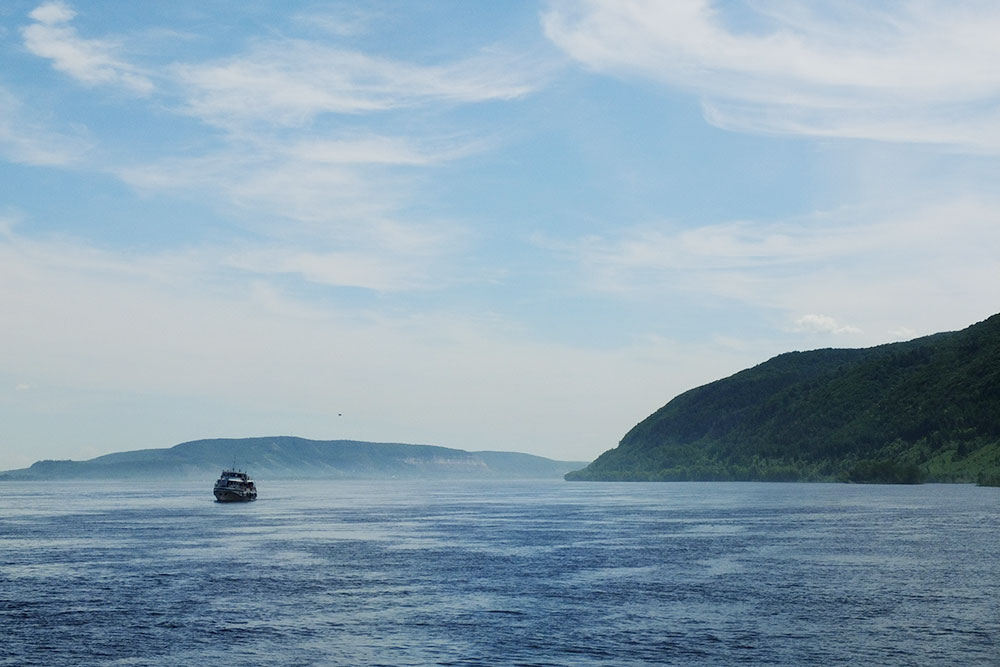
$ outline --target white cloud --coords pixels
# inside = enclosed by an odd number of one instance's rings
[[[431,101],[450,103],[468,103],[513,99],[527,95],[540,85],[543,75],[538,65],[516,55],[488,52],[461,61],[439,65],[422,65],[372,56],[302,40],[260,43],[250,52],[222,61],[174,66],[174,75],[185,91],[187,112],[209,122],[228,127],[250,122],[270,125],[301,126],[322,114],[362,114],[418,105]]]
[[[288,153],[287,149],[270,146],[235,145],[193,157],[167,158],[145,164],[117,168],[116,174],[127,183],[141,189],[209,194],[248,210],[263,212],[287,221],[326,223],[341,221],[359,222],[387,215],[397,206],[403,188],[392,190],[393,174],[384,171],[374,172],[366,167],[379,164],[374,157],[371,162],[340,162],[332,160],[321,162]]]
[[[316,165],[323,164],[385,165],[406,166],[428,166],[460,157],[472,150],[472,144],[466,145],[443,146],[435,148],[420,146],[410,138],[372,135],[366,138],[343,139],[322,136],[317,138],[300,139],[289,145],[275,145],[272,150],[289,158]]]
[[[736,303],[801,319],[803,313],[834,312],[851,322],[847,325],[810,316],[799,321],[799,331],[865,334],[867,343],[884,342],[885,333],[903,331],[929,333],[963,322],[971,323],[993,313],[983,311],[983,303],[992,309],[1000,298],[1000,207],[993,198],[961,199],[888,215],[857,209],[781,222],[741,222],[682,229],[667,225],[641,225],[606,236],[591,236],[567,245],[544,240],[544,244],[578,263],[580,284],[587,290],[652,303],[668,294],[682,295],[711,303]]]
[[[67,74],[86,85],[109,85],[120,86],[140,95],[147,95],[155,89],[149,78],[138,68],[125,61],[118,55],[119,45],[106,40],[87,39],[80,37],[70,23],[77,13],[61,2],[42,4],[29,15],[35,22],[21,29],[25,47],[34,54],[51,60],[54,68]]]
[[[257,41],[247,52],[204,63],[178,63],[145,73],[125,61],[114,42],[80,38],[72,23],[76,13],[65,4],[49,2],[30,14],[35,23],[22,29],[27,48],[83,82],[123,85],[138,93],[155,92],[162,109],[194,115],[219,130],[211,147],[185,146],[182,153],[156,158],[138,154],[129,165],[116,156],[116,163],[88,167],[113,174],[135,188],[200,201],[230,214],[252,233],[278,242],[275,248],[242,250],[232,266],[273,274],[291,274],[321,284],[361,286],[379,290],[424,289],[446,282],[443,259],[465,243],[468,232],[455,222],[402,215],[420,194],[417,190],[418,170],[439,166],[483,150],[488,143],[450,127],[438,133],[428,128],[423,137],[392,135],[365,117],[387,109],[430,104],[449,105],[518,98],[535,90],[545,75],[529,57],[489,49],[461,60],[436,64],[417,64],[333,48],[324,43],[293,39]],[[44,154],[41,143],[15,130],[4,132],[4,112],[0,104],[0,149],[34,163],[69,165],[68,144],[61,153]],[[266,268],[260,261],[266,253],[273,263]],[[154,91],[149,77],[165,83]],[[321,115],[332,116],[321,123],[312,123]]]
[[[441,162],[463,153],[461,146],[430,152],[401,139],[375,138],[352,141],[321,138],[313,141],[302,139],[287,145],[267,140],[238,145],[199,157],[166,159],[155,163],[118,169],[117,175],[135,188],[203,199],[222,209],[236,207],[240,224],[274,244],[270,249],[243,249],[228,259],[232,266],[272,273],[291,273],[322,284],[359,286],[379,290],[425,289],[449,280],[444,273],[467,245],[469,232],[457,223],[445,220],[425,220],[398,213],[414,195],[411,170]]]
[[[197,198],[224,209],[237,209],[239,224],[277,244],[266,259],[259,248],[240,254],[239,266],[267,267],[266,273],[292,273],[323,284],[361,286],[379,290],[424,289],[441,283],[448,261],[466,247],[469,233],[460,223],[401,214],[415,195],[416,170],[438,166],[482,148],[480,143],[451,138],[430,142],[376,135],[347,138],[297,132],[286,139],[265,135],[227,142],[226,147],[200,156],[170,158],[142,165],[116,168],[117,177],[139,189]]]
[[[39,6],[28,15],[38,22],[47,25],[51,25],[70,22],[76,16],[76,12],[61,2],[49,2]]]
[[[79,131],[74,134],[61,133],[47,126],[37,118],[32,116],[20,101],[6,89],[0,86],[0,152],[7,159],[17,163],[39,166],[69,166],[79,163],[90,147],[90,142],[80,135]]]
[[[879,5],[858,1],[827,5],[795,3],[748,3],[740,8],[746,16],[733,18],[734,6],[702,0],[678,0],[667,3],[650,0],[590,0],[584,3],[555,2],[543,18],[546,35],[576,60],[597,71],[639,76],[693,90],[703,97],[707,119],[721,127],[762,132],[855,137],[881,140],[947,144],[971,151],[1000,151],[1000,121],[995,102],[1000,93],[1000,72],[993,64],[1000,59],[1000,7],[985,2],[959,3],[937,0]]]
[[[856,327],[839,323],[835,318],[826,315],[814,314],[807,314],[798,318],[795,322],[794,331],[808,333],[819,333],[840,335],[845,334],[858,334],[863,333],[862,330]]]
[[[224,265],[259,275],[296,275],[309,282],[331,286],[359,287],[383,292],[416,290],[438,284],[442,277],[432,280],[428,274],[435,263],[410,256],[395,256],[387,252],[343,251],[316,252],[297,249],[265,248],[233,252],[223,258]]]
[[[345,6],[334,9],[329,8],[320,10],[312,9],[294,16],[296,22],[311,30],[318,30],[339,37],[350,37],[367,33],[374,23],[385,19],[381,13],[367,8]]]
[[[363,114],[433,102],[460,104],[520,98],[536,90],[546,78],[546,66],[524,54],[488,49],[459,61],[429,65],[384,58],[301,39],[261,40],[248,52],[212,62],[176,63],[158,74],[173,83],[182,99],[180,108],[202,120],[231,129],[247,123],[260,123],[267,126],[302,126],[322,114]],[[78,13],[62,2],[52,2],[38,6],[29,16],[35,21],[20,30],[29,52],[52,61],[53,67],[88,85],[116,85],[143,96],[154,93],[153,73],[123,58],[121,44],[109,39],[82,38],[71,23]]]

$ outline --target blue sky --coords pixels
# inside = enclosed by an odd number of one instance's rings
[[[751,1],[411,2],[233,3],[12,2],[0,8],[0,469],[22,467],[42,458],[81,458],[199,438],[284,434],[521,451],[585,461],[612,447],[631,426],[677,394],[790,350],[869,346],[967,326],[995,313],[1000,293],[1000,71],[1000,8],[988,2],[757,2]]]

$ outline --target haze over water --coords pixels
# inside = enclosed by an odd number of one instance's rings
[[[531,665],[748,664],[803,665],[854,664],[907,665],[996,664],[1000,626],[1000,584],[994,559],[1000,545],[1000,496],[995,489],[960,486],[907,487],[779,484],[665,484],[277,482],[260,479],[261,499],[251,504],[215,504],[207,483],[156,488],[94,483],[0,484],[0,665],[201,665],[223,660],[243,664]]]

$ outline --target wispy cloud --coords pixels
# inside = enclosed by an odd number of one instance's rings
[[[438,248],[432,248],[426,253],[394,252],[383,247],[371,249],[358,248],[324,251],[310,251],[294,247],[277,247],[272,245],[268,247],[234,249],[220,258],[221,266],[240,270],[252,276],[290,275],[311,283],[339,287],[359,287],[381,292],[411,291],[425,289],[440,288],[449,282],[450,277],[440,269],[442,254]]]
[[[32,116],[22,103],[12,94],[0,85],[0,154],[13,162],[37,166],[67,166],[78,164],[91,146],[91,142],[86,139],[79,128],[73,133],[60,132],[47,126],[40,120]]]
[[[160,155],[115,156],[114,161],[87,167],[112,174],[137,189],[208,203],[272,245],[269,249],[245,248],[230,256],[229,267],[269,274],[286,274],[322,284],[359,286],[377,290],[426,289],[445,280],[442,259],[460,248],[469,234],[456,222],[400,213],[413,205],[419,172],[451,163],[488,148],[490,140],[463,132],[461,128],[424,122],[417,132],[406,123],[400,134],[370,119],[387,110],[422,106],[425,120],[438,109],[459,105],[516,99],[534,91],[545,81],[544,67],[520,54],[487,48],[463,59],[426,65],[333,47],[330,41],[260,38],[246,50],[224,58],[142,67],[129,63],[114,40],[81,38],[73,24],[77,12],[62,2],[39,5],[30,15],[34,22],[21,30],[27,49],[83,83],[112,85],[152,99],[159,110],[198,118],[209,131],[209,138],[174,152],[166,145]],[[4,98],[0,97],[0,146],[26,162],[69,165],[73,143],[42,142],[43,132],[27,133],[5,128]]]
[[[306,124],[321,114],[362,114],[418,105],[426,102],[467,103],[514,99],[531,93],[540,85],[542,71],[521,55],[487,51],[461,61],[436,65],[421,65],[378,57],[304,40],[259,42],[250,52],[217,62],[178,65],[173,68],[176,79],[185,90],[187,112],[206,121],[225,126],[235,123],[259,123],[295,126]]]
[[[862,330],[855,326],[841,324],[834,318],[826,315],[816,314],[806,314],[795,320],[795,324],[794,331],[798,332],[813,333],[825,333],[837,335],[850,334],[862,334]]]
[[[429,166],[446,162],[466,156],[478,150],[483,146],[482,142],[451,139],[440,141],[433,145],[429,142],[421,143],[408,138],[373,135],[369,137],[335,138],[326,136],[310,139],[298,139],[289,144],[274,146],[273,151],[292,159],[315,164],[336,164],[414,166]]]
[[[603,236],[590,236],[569,244],[539,241],[578,262],[581,285],[592,292],[645,301],[670,293],[717,303],[738,303],[779,313],[799,332],[870,334],[875,343],[887,334],[929,330],[914,320],[935,321],[929,314],[953,313],[953,321],[973,321],[983,315],[981,303],[995,303],[1000,277],[1000,208],[992,198],[976,200],[962,199],[891,215],[862,210],[848,210],[781,222],[739,222],[682,229],[669,224],[636,226]],[[838,313],[837,319],[803,313]],[[924,306],[914,310],[916,299]]]
[[[305,221],[360,219],[383,214],[394,208],[397,195],[388,186],[394,167],[417,167],[433,163],[437,158],[421,152],[407,142],[385,138],[362,141],[327,139],[321,136],[312,141],[300,140],[287,145],[278,138],[258,137],[251,141],[228,141],[223,147],[205,150],[202,154],[163,158],[145,163],[116,167],[116,172],[126,183],[148,190],[209,190],[237,204],[268,209],[286,219]]]
[[[347,37],[354,36],[368,32],[372,24],[384,18],[383,13],[367,8],[362,8],[354,5],[328,9],[311,8],[295,15],[293,19],[303,27],[312,30],[318,30],[328,34],[340,37]]]
[[[53,67],[88,85],[108,85],[119,86],[139,95],[149,95],[154,89],[153,83],[141,69],[129,63],[119,55],[120,45],[112,41],[97,39],[87,39],[79,36],[71,23],[77,12],[62,2],[51,2],[40,5],[29,14],[34,22],[22,29],[25,47],[34,54],[51,60]]]
[[[333,131],[242,135],[225,141],[222,147],[207,149],[200,155],[174,157],[118,168],[116,173],[133,186],[149,189],[179,189],[198,185],[230,192],[234,195],[241,190],[263,194],[271,189],[260,182],[270,176],[288,193],[287,200],[309,199],[306,193],[314,189],[312,183],[329,197],[353,196],[359,198],[392,200],[387,191],[377,197],[363,186],[365,180],[378,181],[374,170],[406,169],[435,166],[468,156],[482,149],[484,142],[455,137],[424,141],[406,137],[355,132],[352,136],[337,136]],[[325,201],[315,208],[332,212],[339,210]]]
[[[377,137],[354,140],[327,139],[299,140],[286,145],[277,140],[262,139],[255,142],[229,146],[201,156],[168,158],[152,163],[117,168],[117,176],[138,189],[206,200],[222,210],[235,208],[240,224],[272,246],[269,250],[247,247],[231,255],[228,262],[245,270],[296,275],[311,282],[369,288],[376,290],[426,289],[451,280],[445,272],[467,243],[468,234],[458,222],[400,214],[413,197],[412,170],[445,162],[465,152],[461,145],[427,149],[401,139]]]
[[[891,141],[939,143],[974,151],[1000,151],[1000,117],[995,108],[1000,93],[1000,72],[992,65],[1000,59],[1000,45],[994,37],[1000,29],[1000,7],[987,3],[956,3],[940,0],[873,5],[865,2],[844,2],[825,5],[794,3],[747,3],[739,20],[729,15],[734,7],[705,0],[681,0],[665,3],[649,0],[590,0],[582,4],[556,1],[543,19],[547,36],[576,60],[597,71],[642,77],[693,90],[702,96],[707,119],[721,127],[759,132],[853,137]]]

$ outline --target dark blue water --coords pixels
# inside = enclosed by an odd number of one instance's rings
[[[138,484],[0,484],[0,665],[189,665],[210,663],[289,665],[514,665],[765,664],[1000,665],[1000,490],[957,485],[908,487],[776,484],[672,484],[259,482],[261,499],[251,504],[217,504],[208,478],[202,485],[144,488]]]

